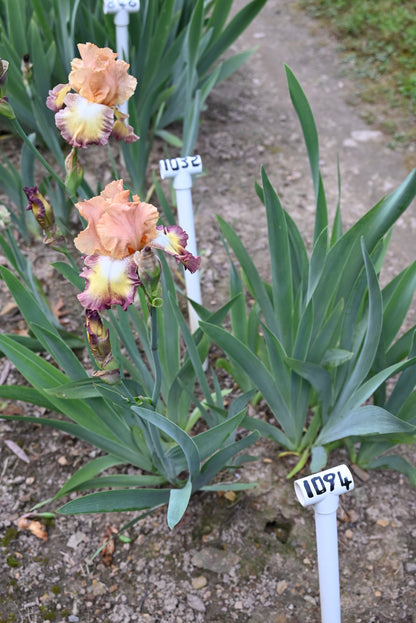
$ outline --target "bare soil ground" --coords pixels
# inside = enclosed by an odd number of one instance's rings
[[[183,521],[170,533],[163,510],[137,524],[130,532],[131,543],[117,542],[111,565],[106,566],[100,558],[89,561],[109,526],[119,527],[130,519],[130,515],[58,517],[48,527],[48,540],[16,530],[15,521],[39,501],[51,496],[79,466],[95,455],[95,450],[71,437],[36,426],[0,422],[1,481],[0,546],[0,623],[13,622],[101,623],[160,622],[318,623],[320,616],[313,513],[300,508],[286,475],[293,465],[292,457],[279,458],[279,448],[263,440],[252,450],[260,459],[240,470],[240,478],[258,482],[258,487],[233,499],[198,493],[192,500]],[[341,164],[343,218],[347,226],[402,181],[415,163],[414,145],[393,151],[388,145],[392,138],[384,133],[382,111],[372,111],[379,122],[369,127],[357,98],[358,85],[351,80],[333,39],[297,8],[294,0],[269,0],[261,14],[235,46],[235,51],[258,45],[258,50],[244,68],[215,90],[204,113],[197,148],[208,174],[195,182],[193,194],[199,243],[203,256],[203,303],[214,308],[227,297],[228,264],[219,239],[216,213],[234,224],[263,274],[267,277],[266,218],[252,186],[263,163],[282,200],[310,243],[313,229],[313,190],[300,129],[285,84],[283,63],[287,63],[297,75],[311,103],[320,133],[322,167],[329,205],[334,209],[337,201],[337,155]],[[382,472],[355,475],[355,490],[343,497],[338,519],[343,623],[416,622],[416,492],[399,473]],[[398,222],[385,271],[389,278],[414,258],[415,206]],[[49,267],[41,244],[32,247],[41,277],[49,284],[50,297],[59,296],[63,285]],[[27,465],[6,446],[5,439],[20,444],[31,460]],[[17,377],[5,361],[0,362],[0,381],[10,383]],[[7,330],[21,321],[15,311],[2,317],[2,329]],[[25,404],[2,405],[10,413],[29,412]],[[341,451],[330,459],[333,466],[348,459]],[[411,461],[416,459],[413,447],[402,450]],[[155,166],[160,155],[156,147],[153,159]]]

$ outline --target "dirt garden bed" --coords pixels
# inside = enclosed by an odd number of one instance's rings
[[[0,575],[0,623],[55,621],[59,623],[201,622],[220,623],[317,623],[320,618],[313,512],[301,509],[286,475],[294,464],[293,457],[279,457],[279,448],[263,439],[251,450],[259,459],[239,470],[238,478],[258,482],[258,487],[236,496],[197,493],[175,531],[168,530],[163,509],[138,523],[129,533],[130,543],[118,542],[107,566],[101,557],[89,560],[110,528],[124,525],[133,515],[58,517],[46,527],[48,539],[41,539],[28,531],[18,531],[15,522],[37,502],[51,496],[80,465],[97,455],[95,450],[69,436],[33,425],[0,422]],[[285,85],[283,62],[291,66],[304,88],[316,117],[321,143],[321,163],[329,204],[334,210],[337,199],[336,161],[339,154],[342,182],[342,202],[345,224],[350,224],[404,179],[415,162],[414,145],[395,151],[388,147],[390,139],[377,125],[367,126],[356,103],[356,84],[350,81],[335,42],[289,0],[271,0],[235,47],[241,50],[256,45],[260,47],[247,65],[213,92],[202,120],[197,149],[208,174],[195,181],[193,195],[202,261],[203,303],[214,308],[228,296],[228,265],[216,224],[216,213],[234,224],[263,274],[267,277],[266,217],[252,186],[263,163],[288,210],[310,243],[313,229],[313,190],[300,129]],[[355,471],[356,490],[343,497],[338,519],[343,623],[383,623],[416,621],[416,493],[404,476],[386,470],[368,474]],[[71,330],[81,324],[81,312],[68,300],[62,280],[52,269],[40,241],[29,248],[36,270]],[[415,210],[413,205],[397,225],[384,275],[390,277],[414,259]],[[8,308],[4,287],[1,291],[1,330],[25,328],[16,308]],[[0,404],[2,412],[35,414],[40,411],[25,404]],[[0,361],[1,383],[17,381],[16,372],[5,360]],[[23,448],[30,461],[26,463],[5,444],[9,439]],[[348,459],[341,451],[330,459],[333,465]],[[414,447],[401,449],[411,461],[416,459]],[[156,146],[151,165],[156,169],[160,155]],[[261,402],[257,410],[263,414],[267,408]]]

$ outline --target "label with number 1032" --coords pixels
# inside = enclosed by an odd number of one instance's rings
[[[160,171],[162,179],[166,177],[172,177],[181,171],[185,171],[194,174],[202,172],[202,163],[200,155],[194,155],[196,156],[183,157],[161,160],[160,163]]]

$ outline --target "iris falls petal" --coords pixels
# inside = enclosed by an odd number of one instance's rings
[[[96,254],[84,259],[84,269],[80,275],[86,279],[86,289],[77,296],[82,305],[88,309],[99,311],[110,308],[113,305],[118,304],[125,310],[133,301],[136,290],[140,283],[137,273],[137,267],[131,255],[121,260]]]
[[[104,105],[91,102],[79,95],[69,93],[64,100],[66,107],[58,111],[55,116],[56,124],[65,140],[74,147],[86,147],[91,144],[98,144],[103,145],[107,143],[113,128],[114,114],[112,108]]]

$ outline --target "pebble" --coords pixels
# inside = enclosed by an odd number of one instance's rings
[[[201,599],[197,596],[190,594],[187,598],[188,605],[194,610],[198,611],[199,612],[205,612],[206,608],[205,605]]]
[[[382,132],[373,130],[356,130],[351,132],[351,136],[353,140],[361,142],[377,141],[383,138]]]
[[[286,590],[288,586],[288,582],[286,580],[282,580],[277,583],[277,591],[278,595],[280,595]]]
[[[194,553],[191,560],[193,565],[199,568],[203,568],[218,574],[229,572],[230,568],[236,565],[240,560],[239,556],[231,552],[221,550],[211,547],[206,547]]]
[[[92,594],[94,596],[98,596],[103,595],[108,592],[107,591],[107,587],[101,582],[93,578],[91,586],[88,589],[88,593]]]
[[[71,535],[71,536],[67,542],[67,547],[74,549],[74,550],[77,549],[81,542],[82,543],[87,538],[85,534],[81,531],[78,531]]]
[[[205,576],[201,575],[202,576],[198,576],[192,579],[192,585],[194,589],[201,589],[207,585],[207,579]]]

